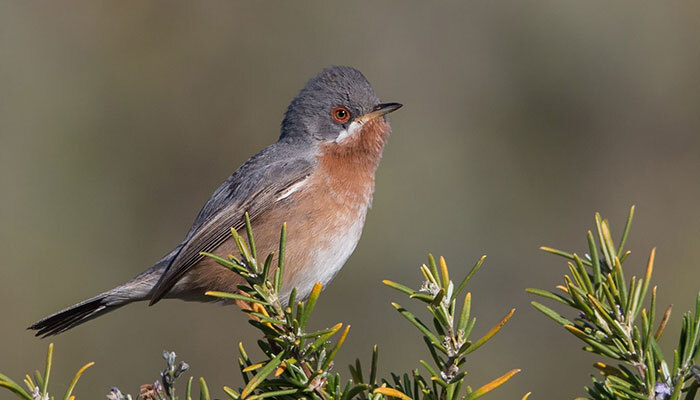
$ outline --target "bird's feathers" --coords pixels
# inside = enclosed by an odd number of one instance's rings
[[[229,237],[231,228],[241,229],[244,223],[244,215],[247,211],[252,221],[276,202],[279,195],[293,185],[309,176],[315,164],[315,159],[307,157],[280,157],[280,151],[288,152],[289,147],[282,149],[278,142],[259,153],[248,161],[218,188],[202,209],[185,239],[179,252],[173,259],[152,292],[150,304],[155,304],[194,266],[203,258],[200,252],[212,252]],[[301,152],[302,155],[310,152]]]

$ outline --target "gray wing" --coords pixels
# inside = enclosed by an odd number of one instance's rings
[[[179,252],[172,260],[153,290],[150,305],[155,304],[195,265],[203,258],[200,252],[211,252],[229,237],[231,228],[241,229],[244,224],[244,213],[248,212],[252,221],[273,204],[280,193],[293,184],[307,177],[311,172],[316,160],[302,157],[291,159],[287,158],[291,152],[289,148],[280,148],[276,144],[267,148],[249,160],[221,185],[203,207],[186,237]]]

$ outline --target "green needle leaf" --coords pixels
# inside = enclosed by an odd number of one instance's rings
[[[199,254],[213,259],[219,264],[223,266],[232,270],[235,270],[246,273],[248,272],[246,269],[234,263],[229,260],[214,254],[206,252],[200,252]]]
[[[255,243],[251,224],[248,212],[245,212],[244,216],[245,220],[246,231],[249,245],[251,250],[252,256],[253,259],[257,260],[257,255]]]
[[[460,292],[464,289],[467,284],[472,278],[476,272],[480,269],[484,262],[487,256],[486,255],[482,255],[467,275],[462,281],[452,295],[451,301],[453,301]]]
[[[251,303],[256,303],[265,305],[269,304],[265,301],[261,300],[251,297],[232,293],[213,291],[208,291],[204,293],[206,295],[214,297],[238,300]]]
[[[435,259],[432,254],[428,254],[428,258],[430,270],[430,272],[428,275],[433,278],[426,277],[426,280],[431,281],[440,287],[441,287],[441,283],[442,283],[440,279],[438,279],[439,275],[436,262]]]
[[[394,289],[402,292],[409,295],[413,295],[417,293],[417,292],[410,288],[401,284],[388,280],[384,280],[381,282],[385,285]]]
[[[210,396],[208,387],[204,379],[205,378],[200,378],[200,400],[210,400]]]
[[[445,347],[441,344],[441,340],[431,332],[429,328],[418,319],[411,313],[397,303],[391,303],[397,310],[400,314],[420,330],[425,336],[429,338],[432,343],[442,352],[447,353]]]
[[[472,392],[465,397],[465,400],[475,400],[489,392],[504,384],[516,374],[520,372],[520,369],[513,369],[507,373]]]
[[[50,375],[52,363],[54,344],[50,342],[46,360],[45,371],[41,388],[42,397],[46,396],[47,392]]]
[[[350,325],[347,325],[344,331],[341,335],[341,336],[324,363],[322,367],[323,370],[327,370],[330,364],[336,355],[338,351],[343,344],[346,338],[350,328]]]
[[[406,395],[400,391],[392,388],[384,387],[380,387],[382,388],[378,388],[374,389],[373,393],[377,394],[383,394],[383,395],[403,400],[413,400],[412,398]]]
[[[74,389],[79,379],[85,371],[86,370],[95,364],[94,362],[90,362],[78,370],[70,384],[65,394],[64,399],[65,400],[69,400]]]
[[[314,309],[317,300],[319,296],[322,289],[322,284],[318,281],[314,286],[312,290],[304,307],[304,309],[300,319],[300,328],[304,329]]]
[[[188,380],[186,387],[186,400],[192,400],[191,393],[193,378],[191,375],[190,378]],[[226,388],[227,387],[224,387],[224,391]]]
[[[372,357],[372,361],[370,369],[370,374],[369,381],[368,383],[372,385],[376,385],[377,368],[378,364],[378,346],[375,344],[373,348]]]
[[[6,376],[0,373],[0,387],[4,387],[8,389],[12,392],[25,399],[26,400],[33,400],[34,398],[29,394],[21,387],[13,381]]]
[[[284,352],[281,352],[276,356],[261,369],[257,373],[244,388],[241,394],[241,398],[244,399],[258,387],[276,368],[280,365],[285,354]]]
[[[566,258],[573,261],[574,259],[574,255],[560,250],[545,246],[540,246],[540,250],[556,255]],[[589,266],[591,265],[589,261],[587,260],[583,260],[584,264]]]
[[[574,325],[571,321],[562,316],[552,309],[537,302],[533,301],[530,303],[537,309],[545,315],[561,325],[565,326],[566,325]]]
[[[466,349],[464,353],[465,355],[470,353],[474,351],[480,347],[493,337],[497,333],[501,330],[504,325],[505,325],[515,312],[515,309],[511,309],[509,313],[506,314],[504,318],[483,336]]]
[[[635,207],[633,204],[630,209],[629,213],[624,230],[623,234],[619,243],[617,257],[621,257],[624,251],[624,247],[626,243],[627,237],[628,237],[632,221],[634,216]]]
[[[224,385],[223,390],[232,400],[237,400],[240,398],[240,394],[238,392],[227,386],[225,386]],[[189,397],[188,400],[191,400]]]
[[[284,222],[281,229],[280,238],[279,252],[278,263],[278,267],[276,273],[275,290],[280,293],[281,289],[282,281],[284,277],[284,265],[286,250],[286,244],[287,226],[286,222]],[[294,303],[293,301],[288,304],[293,305]]]
[[[467,292],[462,308],[458,323],[458,331],[465,332],[468,323],[470,318],[471,304],[471,293]]]
[[[553,300],[554,300],[571,307],[575,307],[575,303],[571,300],[564,297],[558,294],[544,290],[532,288],[527,288],[525,292],[532,294]]]
[[[257,395],[254,395],[247,398],[250,400],[254,400],[266,398],[275,397],[284,398],[284,396],[296,394],[301,392],[303,390],[294,388],[296,389],[290,389],[280,390],[262,393]],[[297,396],[293,396],[294,399]]]
[[[587,233],[587,238],[591,260],[591,264],[593,271],[594,281],[596,288],[599,286],[602,281],[602,276],[600,262],[596,243],[591,232],[590,229]]]

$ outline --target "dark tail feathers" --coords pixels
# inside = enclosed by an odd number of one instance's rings
[[[108,302],[109,293],[104,293],[53,314],[31,325],[28,329],[37,331],[34,336],[41,336],[42,338],[58,334],[106,313],[121,307],[124,303],[113,303]]]

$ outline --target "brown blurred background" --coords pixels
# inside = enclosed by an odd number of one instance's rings
[[[618,234],[630,204],[639,206],[632,234],[629,268],[639,274],[651,247],[658,246],[656,278],[662,303],[676,305],[668,337],[676,336],[681,312],[691,307],[700,285],[696,250],[700,244],[700,111],[700,7],[697,2],[564,2],[538,1],[429,3],[425,2],[86,2],[82,3],[1,1],[0,6],[0,271],[0,371],[17,379],[41,365],[49,341],[36,339],[24,328],[37,319],[131,278],[178,243],[209,194],[248,157],[277,139],[283,110],[308,79],[329,64],[353,65],[364,72],[383,101],[401,101],[406,107],[391,116],[394,131],[379,169],[374,205],[358,249],[322,298],[313,322],[319,328],[343,321],[354,326],[336,365],[340,372],[358,355],[367,361],[372,344],[380,345],[382,371],[405,371],[428,357],[418,333],[391,308],[389,301],[410,302],[379,283],[385,278],[416,285],[420,282],[417,267],[429,252],[446,256],[454,276],[462,276],[481,254],[488,253],[487,263],[471,284],[479,336],[515,306],[516,316],[490,344],[472,356],[468,364],[470,385],[478,386],[516,366],[524,371],[488,398],[515,399],[532,390],[536,399],[569,398],[583,394],[596,357],[580,352],[581,344],[532,308],[525,287],[551,287],[560,281],[566,264],[537,250],[543,243],[582,253],[595,210],[610,217]],[[60,392],[81,363],[93,360],[98,364],[86,373],[76,393],[83,399],[100,399],[113,384],[134,394],[141,383],[153,382],[163,365],[160,352],[169,348],[191,364],[193,376],[205,376],[219,397],[222,385],[238,386],[235,346],[239,340],[254,348],[253,332],[237,309],[169,301],[151,307],[135,304],[57,337],[53,392]]]

